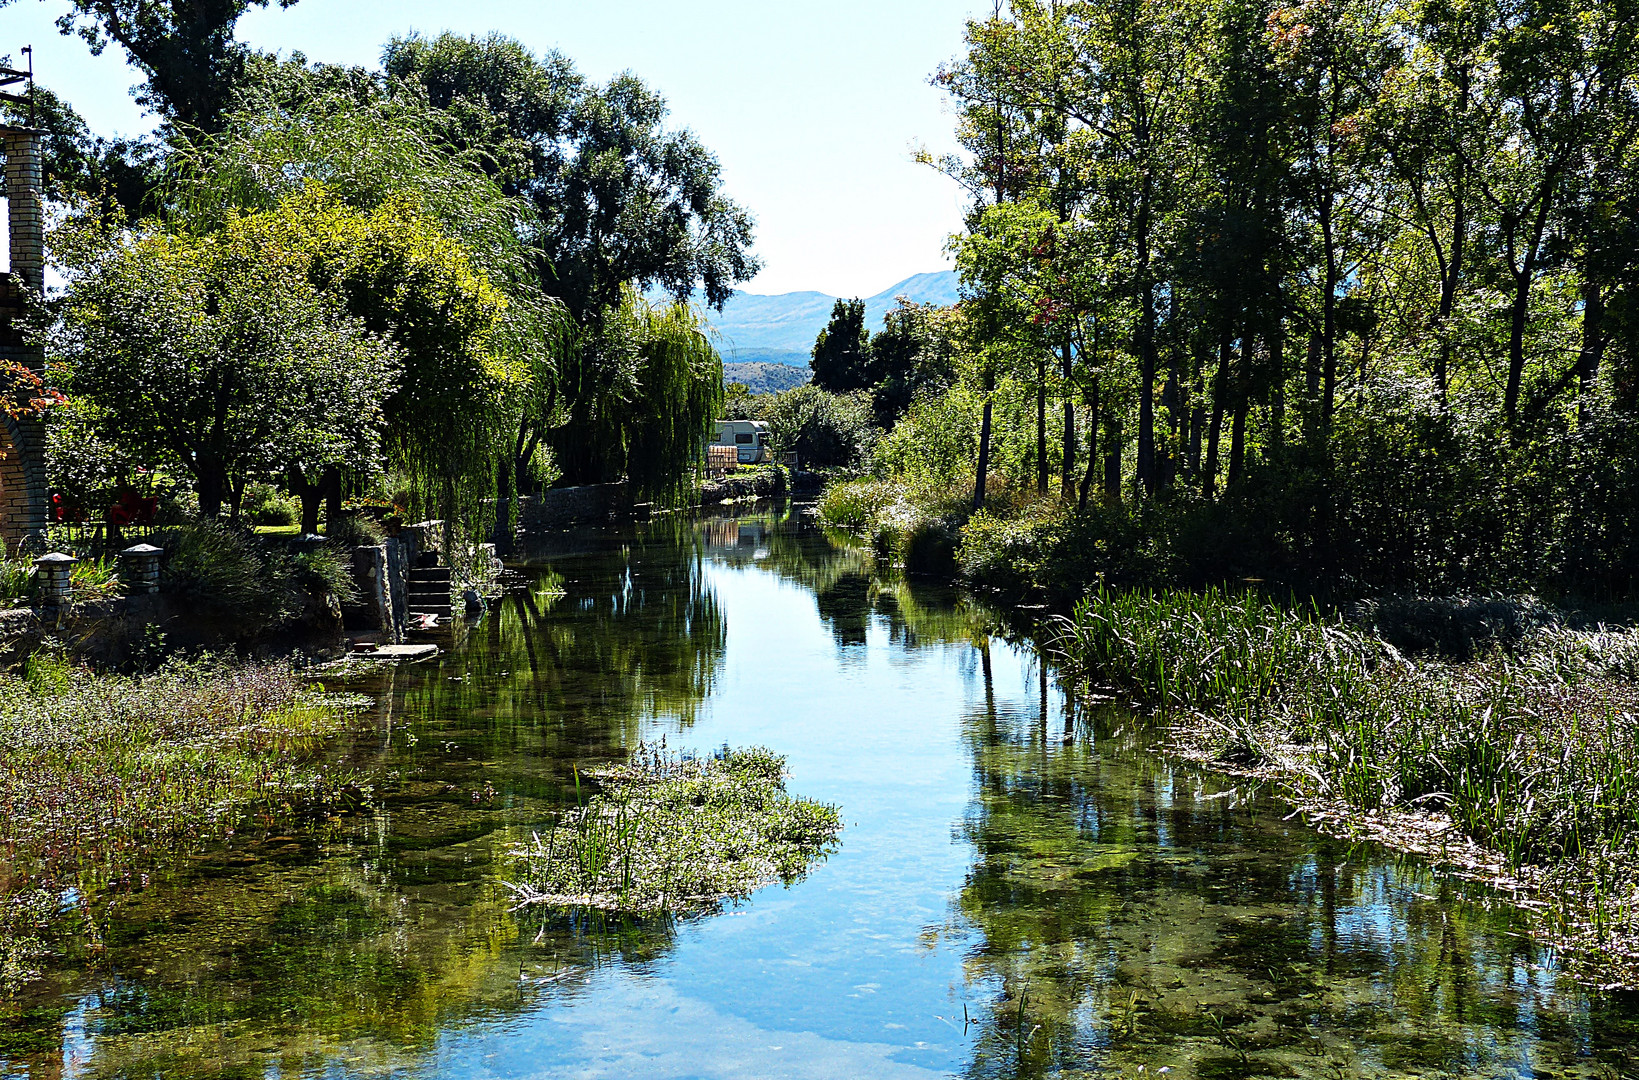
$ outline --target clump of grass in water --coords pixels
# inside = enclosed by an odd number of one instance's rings
[[[1639,828],[1639,688],[1630,681],[1639,666],[1639,633],[1540,627],[1470,663],[1411,662],[1371,635],[1310,610],[1286,610],[1255,596],[1215,591],[1099,592],[1058,623],[1050,645],[1070,679],[1160,707],[1172,723],[1172,746],[1191,757],[1280,778],[1298,804],[1339,806],[1357,815],[1420,814],[1496,855],[1495,865],[1550,903],[1560,939],[1586,947],[1639,978],[1639,858],[1630,852]]]
[[[628,913],[708,911],[776,880],[790,884],[805,874],[811,861],[824,855],[842,828],[837,807],[788,796],[784,786],[784,758],[764,748],[724,749],[704,759],[669,754],[661,747],[642,744],[624,764],[592,772],[600,790],[584,798],[577,773],[577,807],[518,853],[522,880],[510,886],[521,903],[587,907]]]

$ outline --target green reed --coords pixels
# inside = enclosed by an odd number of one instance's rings
[[[1418,810],[1444,813],[1462,834],[1503,855],[1513,867],[1540,867],[1565,903],[1593,904],[1602,936],[1614,909],[1631,910],[1639,887],[1639,861],[1628,851],[1639,828],[1639,687],[1632,682],[1639,656],[1639,631],[1574,631],[1551,626],[1469,663],[1412,662],[1369,634],[1308,607],[1284,608],[1258,596],[1221,591],[1102,591],[1091,596],[1055,625],[1048,645],[1070,680],[1158,708],[1172,724],[1174,743],[1196,756],[1265,771],[1285,780],[1299,796],[1337,800],[1359,811]]]

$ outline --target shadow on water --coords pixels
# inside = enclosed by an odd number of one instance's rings
[[[950,590],[884,575],[871,558],[783,510],[587,531],[556,539],[482,620],[460,629],[441,660],[364,682],[378,702],[335,756],[381,778],[372,811],[284,835],[248,827],[227,842],[156,866],[146,884],[92,898],[90,921],[44,983],[0,1007],[0,1075],[37,1077],[554,1076],[844,1076],[917,1077],[1156,1076],[1220,1080],[1248,1077],[1621,1077],[1639,1075],[1639,1007],[1631,996],[1586,991],[1565,980],[1512,916],[1412,864],[1322,837],[1284,816],[1272,799],[1156,758],[1146,724],[1118,710],[1072,710],[1034,655],[989,637],[985,610]],[[754,898],[738,919],[617,921],[589,914],[510,909],[507,851],[575,797],[576,775],[658,735],[699,747],[750,736],[792,754],[795,791],[842,800],[850,824],[840,856],[807,883]],[[637,1055],[616,1065],[609,1046],[625,1040]],[[709,998],[710,1023],[681,1019]],[[630,1028],[594,1026],[629,1014]]]

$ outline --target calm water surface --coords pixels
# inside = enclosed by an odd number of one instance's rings
[[[385,776],[378,809],[311,834],[249,830],[134,889],[95,899],[92,941],[31,996],[0,1005],[0,1075],[11,1077],[866,1077],[1165,1076],[1172,1077],[1639,1077],[1639,1001],[1577,987],[1513,920],[1408,863],[1317,836],[1265,798],[1157,759],[1141,724],[1119,713],[1073,712],[1031,651],[986,636],[984,615],[950,592],[881,579],[870,562],[784,512],[566,536],[532,562],[526,583],[456,639],[441,660],[367,682],[378,704],[336,754]],[[686,750],[761,743],[789,756],[792,791],[841,804],[847,824],[839,849],[793,887],[775,886],[713,918],[632,923],[509,907],[508,852],[572,793],[572,772],[619,758],[641,739]]]

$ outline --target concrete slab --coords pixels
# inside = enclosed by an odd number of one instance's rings
[[[410,644],[381,646],[367,653],[360,654],[362,657],[397,661],[414,661],[436,657],[440,648],[435,644]]]

